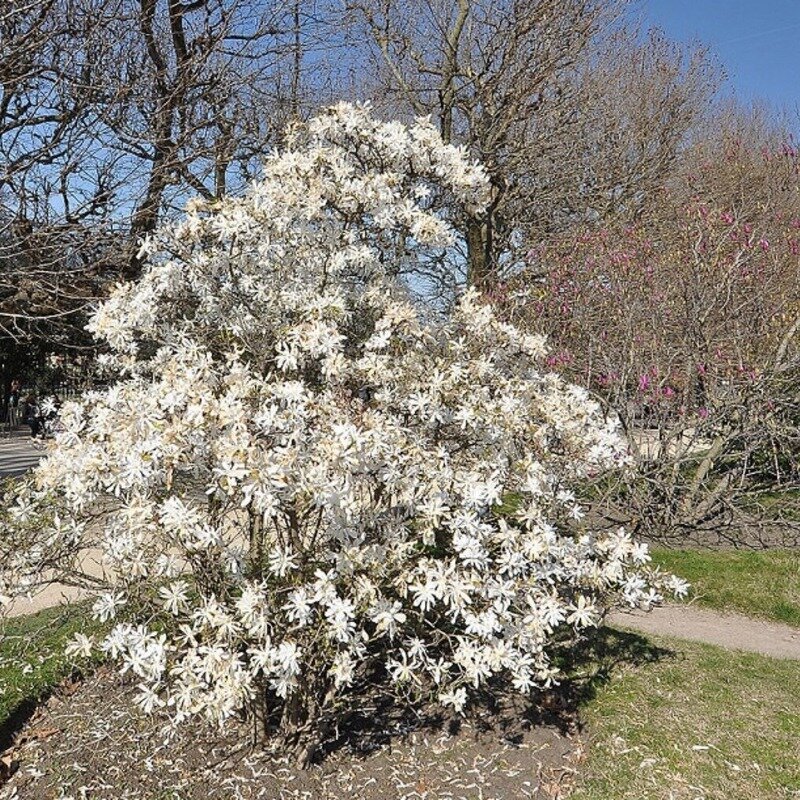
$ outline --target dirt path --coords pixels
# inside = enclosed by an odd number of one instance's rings
[[[615,612],[608,617],[610,624],[652,634],[670,636],[720,646],[724,648],[758,653],[777,658],[800,660],[800,630],[782,624],[755,619],[735,613],[722,613],[686,605],[667,605],[648,612]]]

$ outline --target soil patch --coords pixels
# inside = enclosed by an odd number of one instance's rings
[[[248,727],[242,722],[231,722],[223,731],[195,721],[174,727],[166,716],[145,716],[132,705],[135,688],[106,667],[82,684],[63,687],[41,707],[18,735],[14,747],[2,756],[11,775],[0,791],[1,800],[68,798],[115,800],[223,800],[290,800],[323,800],[353,797],[359,800],[497,798],[561,798],[571,781],[581,749],[571,711],[503,705],[464,721],[374,710],[368,726],[343,734],[320,764],[301,771],[277,754],[251,748]]]

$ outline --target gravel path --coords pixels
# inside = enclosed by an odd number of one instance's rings
[[[687,605],[666,605],[649,612],[613,612],[608,620],[612,625],[652,634],[670,636],[719,646],[730,649],[752,652],[777,658],[800,660],[800,630],[782,624],[755,619],[740,614],[716,612]]]

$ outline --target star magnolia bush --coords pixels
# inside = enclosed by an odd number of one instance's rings
[[[479,209],[488,196],[487,174],[422,120],[411,126],[376,121],[366,108],[341,105],[321,115],[265,164],[264,176],[240,199],[191,204],[182,223],[162,229],[143,245],[150,264],[139,282],[119,287],[95,315],[91,329],[108,343],[119,380],[62,411],[63,429],[46,459],[21,489],[5,544],[4,591],[9,597],[53,577],[101,589],[94,615],[113,624],[105,639],[76,639],[74,652],[101,648],[138,679],[144,709],[167,706],[177,719],[198,713],[220,722],[244,708],[277,727],[286,741],[307,748],[348,710],[348,693],[381,679],[406,697],[430,697],[462,711],[472,691],[503,680],[525,694],[556,679],[551,647],[598,623],[610,602],[648,607],[683,583],[646,567],[647,551],[622,531],[596,533],[581,527],[580,479],[624,460],[624,442],[585,391],[542,369],[545,342],[498,320],[474,291],[467,291],[447,319],[426,318],[394,275],[448,255],[459,241],[445,208]],[[85,552],[100,553],[107,577],[81,571]]]

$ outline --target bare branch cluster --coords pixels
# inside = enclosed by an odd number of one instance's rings
[[[29,334],[56,336],[63,324],[80,322],[80,312],[116,279],[133,277],[139,272],[138,241],[164,216],[195,194],[211,200],[236,189],[252,176],[288,115],[299,113],[299,74],[292,75],[300,3],[247,0],[10,0],[0,11],[0,267],[0,336],[16,338]]]
[[[615,498],[651,535],[683,537],[699,530],[739,543],[797,539],[800,433],[800,205],[797,200],[800,159],[787,131],[766,124],[761,112],[749,115],[732,107],[713,141],[703,136],[690,147],[662,193],[660,213],[637,225],[614,225],[570,235],[532,254],[532,269],[517,280],[525,288],[523,304],[516,306],[512,291],[503,299],[551,338],[553,366],[601,395],[624,422],[640,467],[636,481]]]

